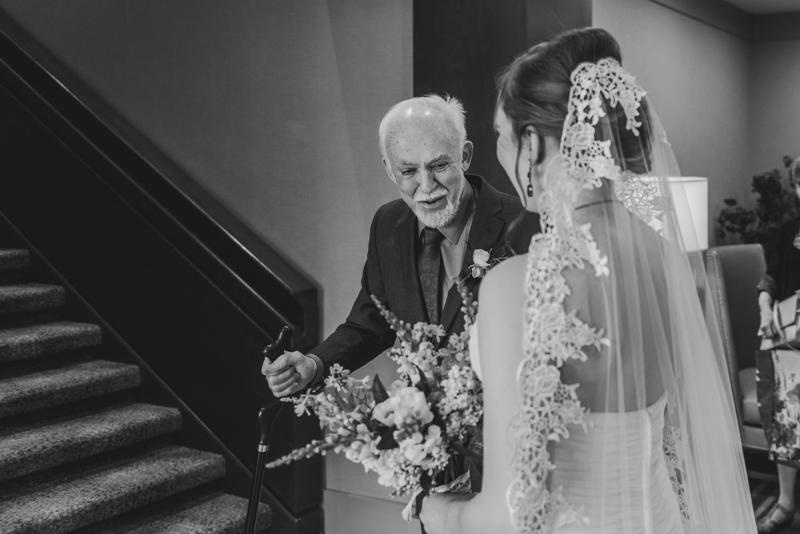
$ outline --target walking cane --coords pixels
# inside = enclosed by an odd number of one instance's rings
[[[245,534],[254,534],[256,526],[263,479],[269,446],[269,439],[273,424],[285,403],[281,403],[270,420],[268,420],[268,407],[262,407],[258,414],[258,418],[261,434],[258,449],[258,453],[248,507],[245,529]],[[272,361],[281,354],[288,345],[292,335],[292,329],[288,326],[283,326],[275,342],[267,346],[263,352],[265,357]]]

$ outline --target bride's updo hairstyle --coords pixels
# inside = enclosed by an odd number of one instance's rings
[[[571,85],[570,76],[578,65],[585,62],[595,63],[604,58],[612,58],[621,64],[621,54],[619,44],[607,31],[597,28],[587,28],[563,32],[547,42],[536,45],[516,58],[498,77],[498,103],[511,122],[518,145],[517,161],[520,157],[522,145],[519,141],[529,125],[540,136],[548,136],[561,140],[564,123],[568,112],[568,102]],[[650,147],[649,130],[650,120],[646,99],[642,100],[638,119],[643,125],[638,136],[626,128],[627,119],[620,103],[613,109],[604,97],[604,104],[613,132],[600,127],[596,128],[596,139],[603,140],[614,135],[612,146],[620,147],[623,154],[612,154],[620,168],[638,174],[648,173],[650,166]],[[543,158],[541,144],[536,163],[540,163]]]

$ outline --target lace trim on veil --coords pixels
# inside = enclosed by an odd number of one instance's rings
[[[630,172],[623,173],[612,157],[609,141],[595,140],[595,125],[605,116],[601,96],[614,108],[620,102],[627,117],[627,128],[638,135],[640,102],[645,93],[614,59],[607,58],[595,63],[582,63],[571,74],[572,84],[561,143],[562,164],[566,172],[566,178],[551,186],[541,197],[539,204],[543,232],[532,239],[527,262],[524,357],[518,369],[518,384],[523,408],[513,417],[509,434],[516,446],[512,459],[513,480],[506,497],[516,532],[529,533],[548,532],[564,524],[584,521],[581,511],[565,500],[560,487],[549,491],[545,485],[549,472],[555,468],[547,450],[547,443],[569,437],[568,424],[580,424],[586,429],[586,409],[582,407],[576,393],[578,384],[566,385],[560,381],[560,367],[569,359],[587,360],[582,347],[593,346],[599,349],[610,344],[603,331],[591,327],[578,319],[575,310],[567,311],[563,304],[570,291],[562,272],[566,269],[583,269],[586,257],[598,276],[609,276],[608,258],[601,254],[592,236],[590,224],[578,225],[572,219],[572,205],[580,190],[600,187],[602,177],[614,181],[616,195],[628,210],[652,226],[658,227],[663,214],[656,188]],[[677,495],[683,495],[679,467],[670,472]],[[677,449],[673,446],[671,458],[677,459]],[[681,511],[686,510],[682,498]]]
[[[669,402],[665,417],[665,423],[663,435],[663,446],[666,463],[673,490],[678,502],[685,534],[691,534],[695,531],[691,525],[685,485],[686,477],[685,463],[680,453],[685,445],[679,427],[675,422],[676,402]]]

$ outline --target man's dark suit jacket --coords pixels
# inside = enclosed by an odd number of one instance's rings
[[[428,320],[418,275],[415,249],[418,238],[416,216],[401,198],[379,207],[371,226],[368,254],[363,273],[361,290],[346,321],[321,344],[309,352],[318,355],[325,365],[324,376],[328,375],[329,367],[337,363],[347,369],[354,370],[364,365],[394,344],[395,334],[369,296],[374,293],[401,321],[413,323]],[[525,213],[518,198],[499,192],[479,176],[465,175],[475,189],[477,200],[461,277],[476,297],[479,279],[467,275],[467,266],[472,264],[473,251],[477,249],[489,250],[506,240],[515,253],[527,252],[532,235],[540,231],[538,215]],[[461,297],[455,284],[448,294],[441,313],[441,323],[448,334],[461,331],[464,326]],[[509,232],[509,224],[520,218],[513,231]]]

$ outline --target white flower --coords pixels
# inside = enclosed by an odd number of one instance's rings
[[[351,461],[365,464],[377,457],[373,448],[373,439],[366,425],[361,424],[357,426],[358,439],[351,443],[345,452],[346,458]]]
[[[415,387],[407,387],[393,388],[388,399],[374,407],[373,418],[390,427],[400,428],[417,424],[427,424],[431,422],[433,417],[424,394]]]
[[[485,269],[489,267],[489,263],[490,255],[486,250],[480,249],[476,249],[473,254],[473,263],[477,266]]]
[[[296,403],[294,407],[295,414],[298,418],[302,415],[310,415],[310,410],[308,404],[309,399],[310,395],[303,395]]]
[[[399,443],[403,457],[408,460],[411,464],[426,467],[429,462],[437,462],[437,455],[435,450],[442,445],[441,431],[440,427],[436,425],[431,425],[428,429],[425,436],[420,432],[415,432],[411,434]]]

